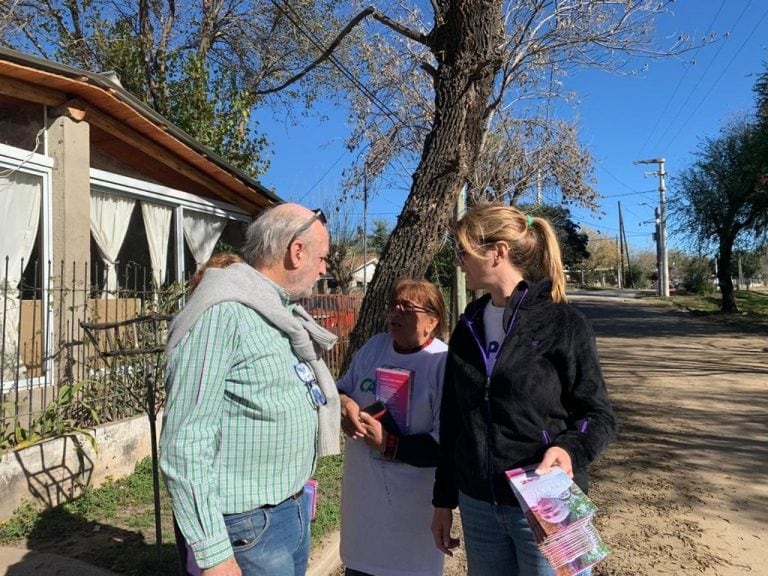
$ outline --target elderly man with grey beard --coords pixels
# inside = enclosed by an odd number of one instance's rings
[[[309,517],[304,487],[320,455],[339,453],[339,401],[334,381],[320,355],[335,344],[336,337],[314,322],[296,300],[310,294],[317,279],[325,273],[330,241],[323,214],[292,203],[270,208],[249,226],[243,251],[245,262],[207,270],[185,307],[171,325],[167,346],[167,397],[161,437],[161,469],[171,496],[184,574],[208,576],[287,576],[305,574],[309,552]]]

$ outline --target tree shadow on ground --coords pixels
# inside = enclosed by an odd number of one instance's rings
[[[599,297],[576,297],[573,304],[590,318],[596,331],[618,338],[627,337],[639,338],[683,335],[734,334],[766,334],[766,327],[746,322],[742,323],[733,322],[740,316],[678,309],[670,305],[662,305],[640,301],[618,302],[614,301],[608,306],[600,302]]]
[[[605,459],[611,465],[595,467],[595,480],[625,483],[651,469],[663,471],[663,486],[659,486],[657,507],[661,510],[672,505],[689,506],[706,516],[710,503],[705,496],[716,490],[718,498],[756,523],[764,521],[765,497],[760,487],[768,485],[768,430],[765,425],[768,406],[765,384],[768,379],[768,354],[762,350],[765,340],[751,332],[713,322],[671,309],[612,303],[608,306],[593,301],[576,303],[594,325],[603,367],[612,397],[619,426],[618,440],[624,449],[606,452]],[[711,482],[715,474],[726,483],[717,490]]]
[[[40,514],[34,528],[28,536],[26,543],[30,550],[54,554],[77,560],[112,572],[121,576],[176,576],[180,573],[178,555],[173,539],[173,530],[164,529],[164,534],[170,534],[171,543],[165,542],[158,548],[154,543],[146,540],[141,530],[130,530],[88,520],[61,507],[46,510]],[[25,558],[18,564],[9,569],[7,576],[28,576],[33,573],[34,555],[30,555],[29,559]],[[83,576],[79,573],[72,576]]]

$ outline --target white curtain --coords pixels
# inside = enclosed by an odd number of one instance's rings
[[[19,172],[0,177],[0,246],[0,330],[5,326],[3,334],[4,352],[6,357],[4,377],[15,377],[17,351],[19,340],[18,328],[19,324],[20,306],[19,292],[17,287],[23,274],[22,259],[26,265],[33,249],[39,225],[42,193],[42,177]],[[19,375],[26,374],[26,369],[23,363],[19,366]]]
[[[126,234],[135,200],[97,191],[91,189],[90,200],[90,225],[91,231],[105,265],[106,285],[104,294],[105,298],[118,287],[115,263]]]
[[[183,221],[184,236],[189,246],[198,268],[207,262],[211,255],[220,236],[223,231],[226,224],[226,220],[215,216],[199,213],[187,212],[185,210]]]
[[[152,274],[155,286],[160,289],[164,280],[167,264],[167,249],[172,217],[172,208],[142,201],[141,206],[152,265]]]

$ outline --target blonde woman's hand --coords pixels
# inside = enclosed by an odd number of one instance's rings
[[[546,474],[551,468],[551,467],[556,465],[572,478],[573,476],[573,469],[571,457],[567,451],[559,447],[553,446],[546,451],[541,462],[537,467],[535,471],[536,474]]]

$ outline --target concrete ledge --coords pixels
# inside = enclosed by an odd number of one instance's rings
[[[339,554],[340,533],[337,531],[325,537],[310,556],[309,565],[305,576],[329,576],[335,573],[341,565],[341,560]]]
[[[65,437],[48,440],[25,449],[6,453],[0,458],[0,521],[8,520],[25,500],[32,500],[50,507],[69,501],[80,493],[84,487],[98,486],[108,478],[120,478],[132,473],[137,462],[151,454],[149,423],[146,415],[140,415],[132,418],[101,426],[94,430],[97,450],[93,449],[88,441],[75,437]]]

